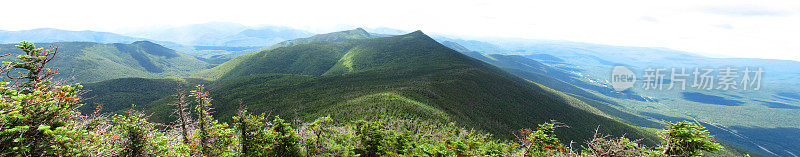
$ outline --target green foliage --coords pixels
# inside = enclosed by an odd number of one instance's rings
[[[94,106],[99,105],[103,106],[99,113],[115,113],[122,114],[122,111],[129,109],[131,104],[137,104],[137,110],[141,110],[144,113],[155,113],[149,119],[158,123],[167,123],[172,122],[171,111],[175,112],[173,106],[176,101],[176,82],[180,81],[186,86],[193,87],[194,85],[208,83],[205,81],[194,79],[182,79],[178,80],[172,79],[155,79],[133,78],[124,78],[105,81],[99,83],[89,83],[84,85],[84,88],[88,90],[84,95],[92,97],[83,103],[88,104],[78,109],[83,113],[90,113],[94,111]],[[181,89],[185,96],[184,100],[186,111],[194,111],[194,105],[190,105],[194,99],[188,98],[187,89]]]
[[[192,156],[193,153],[190,147],[190,144],[185,144],[180,138],[180,130],[168,130],[164,131],[157,131],[152,134],[153,140],[149,141],[153,148],[154,156]]]
[[[25,41],[16,46],[25,53],[17,56],[17,60],[5,62],[0,68],[0,72],[9,76],[12,82],[0,82],[0,130],[0,155],[6,156],[6,154],[39,155],[58,153],[73,154],[79,153],[79,146],[76,142],[87,133],[80,130],[71,130],[73,123],[70,119],[82,117],[76,108],[81,106],[79,92],[82,86],[78,84],[72,85],[61,85],[61,82],[53,82],[49,79],[59,72],[46,66],[58,52],[56,49],[48,50],[37,48],[32,44]],[[10,73],[18,73],[18,76]]]
[[[302,156],[301,151],[300,145],[299,141],[300,141],[299,137],[296,135],[296,131],[292,128],[290,123],[287,123],[282,119],[276,116],[272,122],[272,126],[270,134],[274,139],[274,143],[270,146],[268,156],[289,156],[293,157]]]
[[[559,126],[560,123],[553,122],[555,123],[545,123],[541,124],[537,127],[535,131],[527,129],[522,129],[518,131],[525,138],[520,140],[525,150],[525,156],[548,156],[556,154],[559,151],[563,152],[565,149],[563,145],[557,137],[556,139],[555,128],[564,126]]]
[[[713,141],[709,135],[709,133],[703,126],[698,123],[694,123],[685,121],[675,123],[665,122],[669,125],[667,130],[663,130],[660,135],[662,138],[662,145],[658,148],[664,152],[661,153],[671,156],[701,156],[703,151],[714,152],[712,151],[722,150],[723,148],[720,144]]]
[[[305,126],[311,130],[312,135],[309,139],[305,141],[305,146],[307,149],[307,154],[320,154],[326,151],[326,149],[323,143],[326,142],[325,139],[329,138],[333,132],[335,134],[335,130],[330,127],[333,120],[329,115],[325,117],[321,117],[312,122]]]
[[[360,29],[315,35],[307,38],[302,38],[286,41],[255,51],[249,50],[244,52],[248,55],[234,53],[211,59],[233,58],[231,60],[211,69],[203,71],[193,76],[198,76],[218,79],[221,77],[235,77],[257,73],[289,73],[294,74],[299,73],[313,75],[320,75],[326,71],[325,67],[331,67],[339,58],[335,56],[341,56],[345,50],[346,46],[342,46],[339,42],[351,40],[377,38],[364,30]],[[295,53],[296,49],[302,49],[304,53]],[[299,48],[287,49],[282,48],[297,46]],[[263,53],[268,51],[270,53]]]
[[[638,143],[639,140],[632,140],[624,137],[612,138],[611,139],[610,135],[603,136],[596,131],[595,135],[591,141],[587,141],[586,144],[589,148],[585,148],[583,154],[595,156],[657,156],[660,154],[652,150],[650,150],[645,146]]]
[[[247,114],[247,109],[241,109],[237,116],[232,117],[235,124],[235,129],[238,134],[239,141],[239,151],[242,156],[266,156],[270,147],[270,144],[275,143],[270,137],[266,129],[266,124],[262,121],[266,119],[263,114],[259,115],[253,115]]]
[[[123,149],[120,155],[127,156],[148,156],[153,154],[154,146],[148,141],[152,141],[154,128],[152,123],[146,121],[143,115],[132,109],[126,112],[129,114],[127,116],[117,115],[112,116],[112,121],[114,125],[113,131],[122,136],[117,136],[122,142],[122,147]]]
[[[199,139],[197,146],[198,152],[204,156],[219,156],[227,154],[233,141],[232,135],[234,130],[229,128],[226,123],[220,123],[216,120],[214,120],[211,114],[211,98],[203,85],[197,85],[195,90],[190,91],[190,96],[194,97],[197,104],[195,108],[198,118],[197,131],[196,138]]]
[[[378,156],[385,155],[391,146],[391,140],[387,138],[387,134],[386,131],[375,124],[366,122],[362,120],[357,122],[356,131],[356,136],[359,140],[360,144],[356,151],[358,153],[367,156]]]

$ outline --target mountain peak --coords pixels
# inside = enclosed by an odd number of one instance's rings
[[[136,41],[130,44],[139,45],[139,44],[146,45],[155,45],[153,44],[158,45],[150,41],[144,40],[140,41]]]
[[[428,36],[420,30],[416,30],[416,31],[409,33],[409,35],[419,35]]]
[[[362,28],[358,27],[360,28],[358,28],[351,30],[341,31],[341,33],[353,35],[360,36],[368,37],[372,35],[371,34]],[[336,32],[335,33],[331,33],[331,34],[335,34]]]
[[[366,32],[368,32],[366,30],[360,27],[357,28],[352,31]]]
[[[415,38],[420,39],[434,41],[434,42],[436,41],[429,36],[424,33],[420,30],[418,30],[404,35],[401,35],[407,38]]]

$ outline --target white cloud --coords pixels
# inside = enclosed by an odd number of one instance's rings
[[[49,27],[74,30],[92,30],[117,31],[126,28],[185,25],[218,21],[238,22],[247,25],[283,25],[310,29],[320,32],[331,31],[338,26],[349,25],[368,27],[385,27],[470,36],[489,36],[565,40],[618,45],[664,47],[700,53],[713,56],[768,58],[800,60],[800,40],[793,39],[800,35],[800,1],[787,0],[775,1],[753,1],[731,0],[698,1],[694,0],[662,1],[621,0],[609,1],[528,1],[472,1],[468,0],[448,1],[415,0],[397,1],[353,0],[327,1],[294,0],[290,1],[252,1],[230,0],[222,1],[184,0],[145,0],[116,2],[107,0],[45,1],[3,1],[2,18],[0,30],[16,30]]]

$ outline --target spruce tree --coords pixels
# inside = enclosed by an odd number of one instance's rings
[[[59,72],[46,66],[58,53],[57,48],[47,49],[37,48],[34,44],[22,41],[20,45],[15,45],[25,53],[17,56],[17,60],[4,62],[0,68],[0,72],[8,78],[0,82],[0,127],[0,156],[6,156],[14,154],[25,156],[52,155],[57,153],[80,154],[81,144],[74,144],[85,137],[87,132],[83,130],[72,130],[73,119],[84,117],[76,110],[80,105],[81,84],[65,85],[65,81],[51,81],[52,77]]]

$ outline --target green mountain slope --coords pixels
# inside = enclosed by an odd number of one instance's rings
[[[349,40],[356,39],[364,39],[380,37],[371,34],[361,28],[357,28],[357,29],[345,31],[336,32],[332,33],[315,35],[307,38],[302,38],[281,42],[272,46],[268,49],[273,49],[279,47],[286,47],[295,45],[306,44],[317,42],[325,41],[332,42]]]
[[[643,113],[631,112],[629,108],[620,104],[630,103],[632,105],[640,106],[654,100],[641,96],[632,90],[628,90],[623,92],[615,92],[608,87],[597,84],[581,75],[582,71],[577,68],[571,68],[569,65],[565,66],[562,59],[551,55],[517,55],[483,54],[479,52],[470,50],[455,42],[447,41],[442,41],[443,45],[447,46],[464,54],[499,67],[519,77],[537,82],[578,99],[612,116],[616,119],[633,125],[654,128],[659,128],[663,127],[662,120],[675,121],[694,121],[691,119],[671,117],[655,113]],[[724,126],[709,124],[704,121],[699,121],[708,127],[712,134],[716,135],[717,139],[729,144],[728,149],[724,152],[715,153],[714,155],[727,156],[732,156],[727,154],[748,154],[738,148],[750,148],[752,144],[746,140],[742,140],[742,135],[728,131]],[[758,152],[759,150],[747,150],[751,152]],[[538,61],[549,63],[547,65],[543,64]],[[742,145],[743,142],[748,145]],[[530,59],[534,58],[538,60]]]
[[[599,126],[602,132],[618,135],[625,134],[636,137],[654,137],[640,134],[636,128],[614,120],[607,115],[579,100],[544,86],[512,75],[496,67],[469,57],[443,46],[421,32],[417,31],[406,35],[372,39],[345,40],[337,42],[321,42],[284,47],[239,57],[208,71],[217,75],[208,82],[214,101],[216,113],[220,117],[231,117],[241,102],[255,112],[266,112],[287,117],[295,117],[299,120],[308,120],[321,116],[330,115],[338,119],[359,119],[367,117],[388,116],[407,118],[420,118],[430,120],[453,121],[459,125],[489,132],[504,138],[513,138],[512,131],[522,128],[529,128],[552,119],[566,123],[573,128],[560,133],[565,139],[580,141],[591,137],[593,130]],[[170,111],[162,108],[170,98],[166,97],[159,100],[137,102],[158,110],[146,110],[154,113],[154,119],[167,120]],[[104,88],[115,82],[108,81],[92,84],[91,88]],[[112,97],[122,92],[111,91],[96,95],[102,97]],[[151,86],[175,86],[150,80]],[[106,105],[131,105],[99,101],[88,103],[102,103]]]
[[[740,88],[735,90],[700,90],[689,87],[684,90],[644,90],[639,82],[630,91],[636,93],[634,97],[610,98],[627,111],[642,115],[650,119],[693,119],[714,125],[719,131],[711,130],[718,138],[765,156],[792,156],[792,154],[800,154],[800,149],[795,141],[800,140],[799,136],[783,136],[779,139],[770,139],[776,135],[789,135],[800,134],[800,99],[787,93],[800,93],[798,86],[800,81],[800,62],[787,60],[747,58],[710,58],[686,52],[662,48],[613,46],[565,41],[509,40],[499,40],[498,44],[516,54],[524,55],[529,58],[548,63],[550,66],[568,68],[588,83],[597,86],[607,86],[612,66],[625,65],[641,75],[645,68],[678,68],[685,68],[690,72],[697,68],[714,68],[716,75],[725,67],[737,69],[738,75],[742,77],[745,67],[752,69],[763,68],[765,72],[761,82],[762,86],[761,90],[744,90]],[[546,61],[532,55],[547,55],[564,59],[561,61]],[[612,89],[605,87],[592,90],[600,92]],[[690,83],[694,79],[689,78]]]
[[[369,33],[363,29],[358,28],[356,29],[324,34],[320,34],[305,38],[298,38],[296,39],[283,41],[266,47],[254,49],[245,50],[241,51],[234,51],[226,54],[209,57],[209,62],[224,62],[243,55],[250,54],[261,51],[274,49],[282,47],[287,47],[295,45],[306,44],[318,42],[334,42],[347,40],[360,39],[368,39],[373,38],[386,37],[390,35],[374,34]]]
[[[168,77],[178,77],[188,74],[189,72],[202,70],[208,68],[208,64],[193,57],[183,54],[148,41],[139,41],[128,44],[104,44],[88,42],[67,42],[47,43],[37,44],[37,46],[50,47],[48,46],[58,47],[60,53],[50,64],[59,69],[60,74],[58,79],[73,80],[79,80],[82,82],[94,82],[119,78],[132,77],[143,77],[147,78]],[[12,44],[2,44],[0,47],[0,52],[7,53],[18,54],[22,52]]]
[[[306,38],[300,38],[281,42],[268,47],[257,49],[238,51],[223,55],[210,58],[209,60],[213,62],[223,61],[225,63],[212,69],[201,72],[195,76],[217,79],[217,78],[222,77],[222,74],[227,72],[237,66],[241,65],[268,68],[263,65],[250,65],[251,63],[242,63],[242,60],[259,60],[257,59],[248,59],[253,57],[268,58],[275,60],[284,60],[287,56],[280,56],[288,54],[278,52],[274,53],[255,53],[258,52],[276,49],[284,47],[321,42],[334,42],[359,39],[368,39],[382,37],[386,35],[373,35],[360,28],[357,29],[316,35]],[[300,54],[307,59],[316,60],[317,58],[314,53],[321,52],[320,50],[314,50],[316,49],[333,48],[337,46],[328,44],[331,47],[321,46],[305,46],[307,54]],[[241,67],[238,73],[245,73],[249,71],[265,73],[275,73],[275,71],[251,70]],[[271,67],[274,69],[287,68],[285,67]],[[290,71],[297,71],[296,67],[293,69],[286,69]],[[275,50],[279,52],[284,50]],[[297,58],[302,56],[293,56]],[[315,63],[318,64],[325,64],[323,63]],[[304,63],[301,61],[297,63]]]

